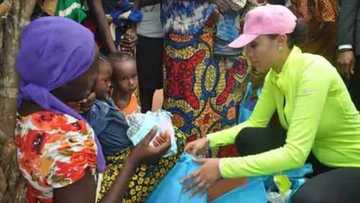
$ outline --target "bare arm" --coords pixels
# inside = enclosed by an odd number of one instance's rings
[[[95,203],[96,193],[96,187],[97,185],[94,176],[87,172],[86,175],[78,181],[66,187],[57,189],[54,190],[54,202],[59,203],[66,203],[91,202]],[[128,182],[129,180],[135,172],[135,170],[138,165],[138,163],[130,158],[126,162],[123,169],[121,171],[116,180],[113,184],[110,190],[104,197],[100,203],[108,203],[121,202],[124,194],[127,189]]]
[[[111,35],[110,29],[107,21],[103,7],[101,0],[87,0],[92,14],[95,15],[95,19],[100,31],[101,37],[106,47],[109,52],[115,52],[117,51]]]
[[[128,188],[128,183],[130,179],[134,174],[138,165],[139,165],[139,161],[134,157],[129,157],[126,162],[124,166],[116,180],[111,187],[110,191],[105,195],[101,202],[101,203],[105,203],[122,202],[123,196]]]

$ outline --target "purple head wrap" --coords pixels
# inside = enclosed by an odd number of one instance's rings
[[[45,109],[63,113],[70,115],[78,119],[84,120],[78,113],[51,94],[51,91],[77,78],[86,72],[91,66],[94,60],[95,55],[96,45],[93,34],[88,29],[73,21],[62,17],[44,17],[31,22],[24,30],[21,37],[21,42],[19,52],[17,58],[16,69],[20,77],[18,105],[21,105],[24,100],[29,100],[36,103]],[[100,171],[105,170],[105,163],[100,144],[95,136],[96,142],[98,147],[97,164]]]

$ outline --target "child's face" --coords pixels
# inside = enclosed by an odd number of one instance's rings
[[[114,64],[115,68],[115,72],[114,72],[116,80],[117,85],[120,91],[128,94],[132,94],[136,89],[138,85],[138,79],[137,75],[136,64],[135,62],[131,60],[126,60],[128,61],[124,61],[118,62]]]
[[[99,64],[99,73],[96,82],[95,91],[97,99],[103,100],[111,96],[111,88],[112,90],[111,81],[112,69],[110,63],[106,62],[108,61],[101,60]]]

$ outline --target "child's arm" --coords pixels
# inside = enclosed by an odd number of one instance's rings
[[[110,30],[108,22],[106,18],[105,14],[101,0],[87,0],[90,8],[91,14],[92,12],[95,16],[95,18],[98,28],[99,28],[101,37],[108,51],[113,53],[117,51],[117,50],[113,41]]]

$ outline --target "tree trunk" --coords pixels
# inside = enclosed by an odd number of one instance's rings
[[[22,180],[16,164],[16,149],[14,143],[14,130],[16,119],[16,106],[17,84],[17,76],[15,70],[15,61],[19,43],[19,39],[22,28],[26,25],[29,20],[33,10],[36,0],[0,0],[0,158],[0,203],[17,202],[24,202],[24,181]]]

